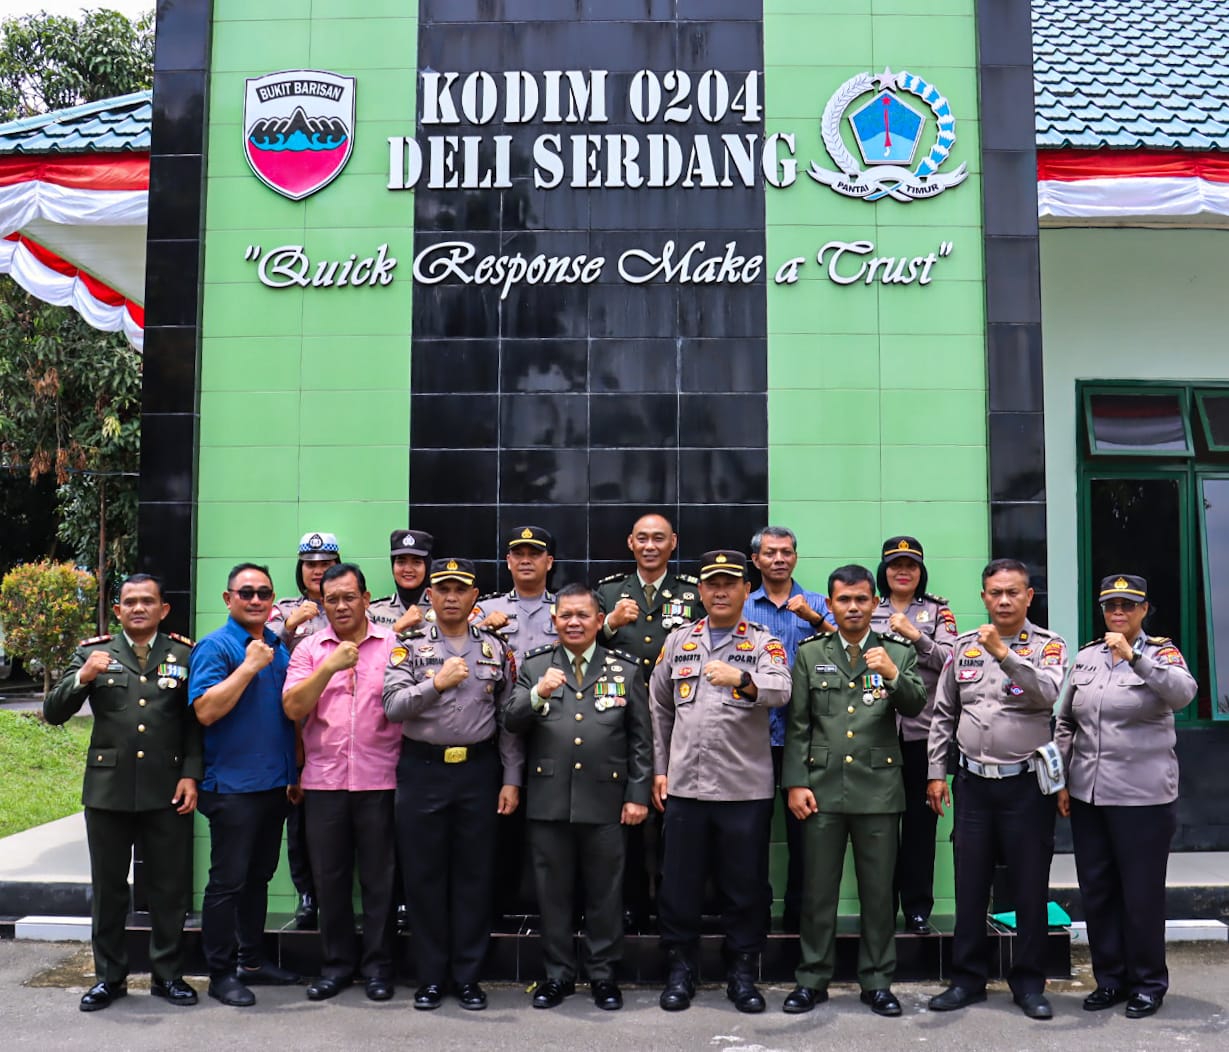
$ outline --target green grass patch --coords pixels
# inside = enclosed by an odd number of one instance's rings
[[[87,749],[93,722],[92,717],[74,717],[63,726],[50,726],[35,712],[0,712],[0,837],[7,836],[74,813],[81,809],[81,789]]]

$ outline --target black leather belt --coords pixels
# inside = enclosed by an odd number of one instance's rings
[[[420,758],[448,764],[458,764],[467,762],[495,748],[497,738],[493,737],[473,744],[446,746],[406,738],[402,739],[402,750]]]

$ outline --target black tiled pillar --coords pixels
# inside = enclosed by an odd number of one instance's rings
[[[992,557],[1019,557],[1031,566],[1036,594],[1029,616],[1044,626],[1048,613],[1044,420],[1033,69],[1030,4],[1017,0],[977,0],[983,178],[984,241],[986,284],[990,524]]]

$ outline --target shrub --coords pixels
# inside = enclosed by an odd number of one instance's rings
[[[7,573],[0,584],[0,600],[5,626],[6,647],[14,653],[42,663],[44,679],[44,693],[50,689],[53,668],[63,669],[69,661],[80,639],[87,634],[91,634],[98,587],[96,578],[90,573],[76,569],[71,563],[56,563],[45,561],[18,565]]]

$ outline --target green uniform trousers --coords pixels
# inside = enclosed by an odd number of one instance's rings
[[[805,876],[800,919],[800,961],[795,978],[799,985],[826,990],[835,969],[835,943],[840,885],[847,842],[852,843],[861,912],[857,978],[863,991],[890,987],[895,969],[895,911],[893,879],[897,850],[899,813],[851,814],[820,812],[809,817],[802,825]]]

